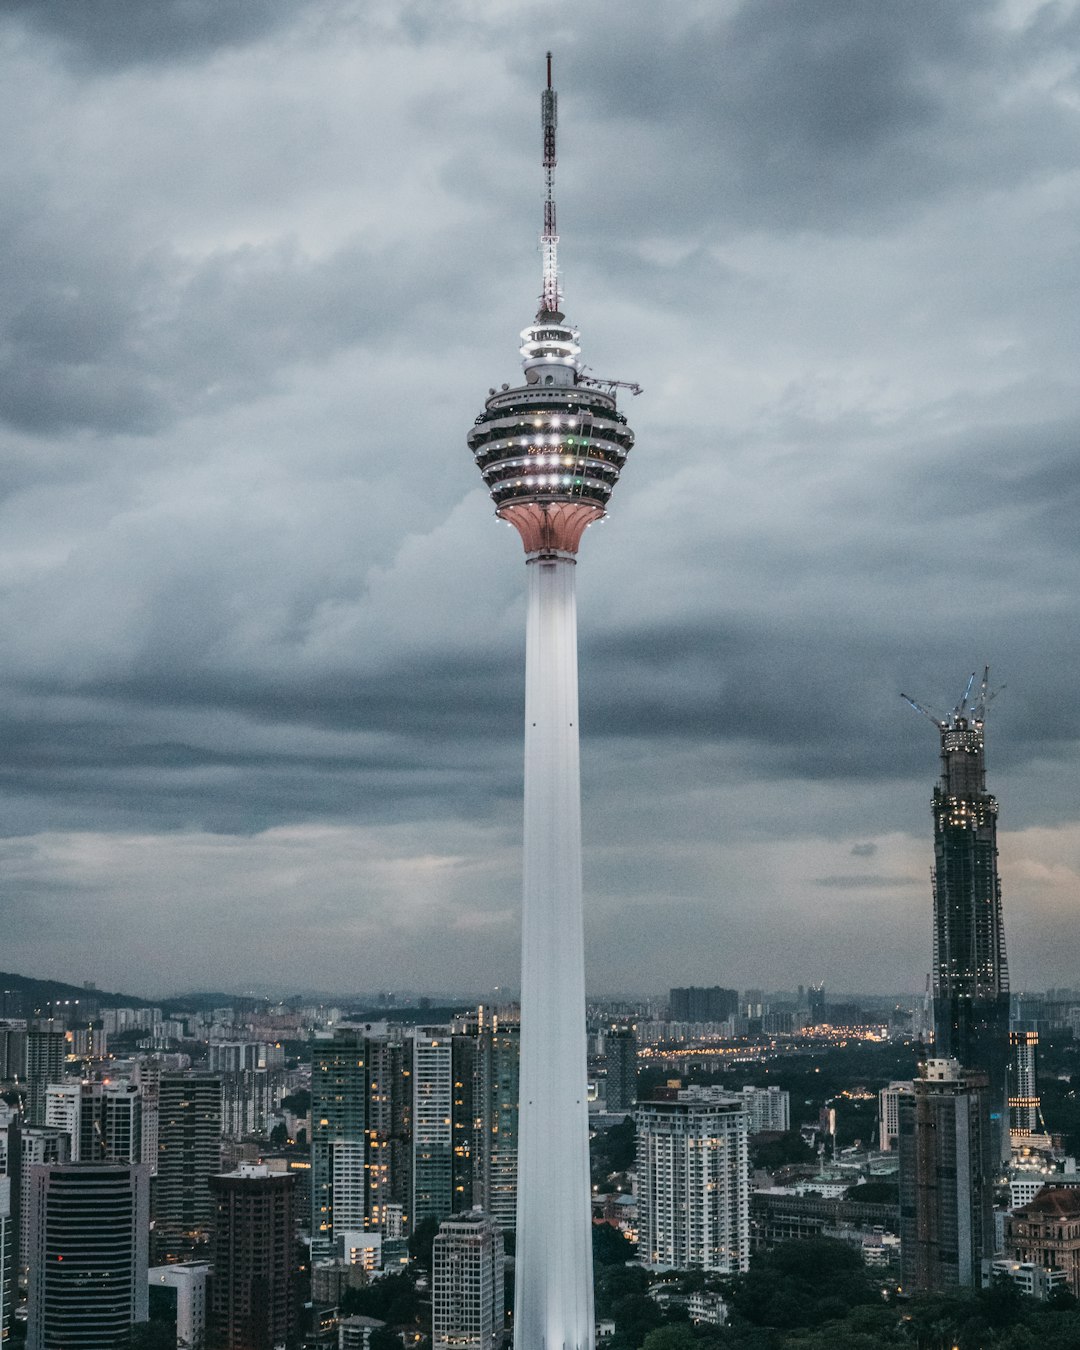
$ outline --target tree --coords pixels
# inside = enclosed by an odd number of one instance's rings
[[[637,1250],[621,1231],[608,1223],[593,1224],[592,1235],[592,1244],[594,1267],[620,1265],[634,1259]]]
[[[688,1323],[676,1323],[654,1329],[646,1335],[642,1345],[642,1350],[700,1350],[698,1339]]]

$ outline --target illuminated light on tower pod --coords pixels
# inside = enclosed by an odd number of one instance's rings
[[[594,1338],[588,1136],[575,585],[576,552],[586,527],[602,517],[634,438],[616,404],[616,388],[640,392],[638,386],[585,376],[580,361],[579,333],[564,320],[558,270],[554,190],[556,107],[549,55],[541,109],[546,190],[542,238],[543,282],[537,319],[520,335],[525,385],[491,393],[467,440],[501,517],[516,528],[525,547],[527,571],[523,937],[521,989],[521,1046],[514,1328],[517,1350],[589,1350]]]

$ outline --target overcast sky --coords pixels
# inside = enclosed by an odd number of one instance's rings
[[[950,708],[976,666],[1006,685],[988,724],[989,783],[1001,803],[1001,872],[1014,988],[1080,982],[1080,639],[1080,11],[1074,3],[810,0],[513,4],[498,0],[5,0],[0,6],[0,689],[0,968],[159,995],[181,987],[484,990],[517,984],[525,577],[519,540],[495,519],[464,440],[490,386],[520,379],[516,336],[537,308],[541,192],[539,101],[545,48],[553,48],[560,103],[558,198],[566,308],[595,371],[645,385],[626,408],[638,437],[605,525],[588,533],[578,567],[589,986],[597,994],[693,983],[892,991],[920,987],[930,963],[931,795],[938,737],[897,692]]]

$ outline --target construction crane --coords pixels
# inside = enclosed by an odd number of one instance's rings
[[[986,665],[975,699],[970,701],[977,673],[973,671],[960,699],[948,715],[927,707],[902,692],[899,696],[914,709],[932,721],[941,730],[949,729],[965,718],[980,726],[984,723],[988,705],[1005,686],[1000,686],[997,690],[988,691],[990,667]]]

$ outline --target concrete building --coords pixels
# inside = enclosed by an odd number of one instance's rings
[[[899,1141],[900,1233],[902,1245],[902,1283],[909,1289],[920,1291],[979,1286],[982,1259],[994,1256],[992,1189],[995,1174],[994,1141],[986,1100],[988,1085],[986,1075],[963,1070],[954,1059],[931,1059],[924,1066],[924,1076],[914,1082],[912,1095],[899,1097]]]
[[[899,1136],[899,1105],[901,1097],[910,1096],[914,1090],[911,1081],[895,1081],[879,1091],[879,1149],[888,1152],[896,1149]]]
[[[6,1345],[11,1336],[16,1287],[17,1247],[17,1211],[13,1194],[12,1179],[10,1175],[0,1175],[0,1345]]]
[[[730,1274],[746,1271],[750,1254],[747,1119],[741,1099],[716,1092],[683,1090],[675,1100],[640,1102],[636,1111],[638,1198],[638,1259],[650,1270],[699,1270]]]
[[[605,1030],[603,1036],[603,1046],[606,1074],[604,1093],[606,1110],[610,1113],[624,1112],[631,1113],[637,1102],[637,1082],[638,1072],[636,1027],[616,1024]]]
[[[417,1028],[413,1038],[413,1095],[412,1118],[413,1144],[411,1216],[414,1227],[428,1217],[443,1218],[453,1210],[452,1169],[453,1150],[452,1105],[453,1090],[452,1039],[448,1029]]]
[[[1042,1188],[1029,1203],[1014,1211],[1005,1217],[1005,1253],[1013,1260],[1063,1272],[1069,1291],[1076,1297],[1080,1297],[1080,1188],[1056,1187],[1051,1184]]]
[[[208,1313],[208,1290],[211,1268],[207,1263],[177,1263],[171,1265],[151,1268],[148,1273],[149,1305],[150,1316],[156,1320],[156,1305],[168,1301],[170,1318],[175,1322],[177,1350],[205,1350]]]
[[[97,1161],[142,1162],[141,1098],[137,1087],[128,1083],[110,1084],[75,1081],[46,1087],[45,1127],[64,1130],[70,1140],[70,1158],[72,1162]]]
[[[500,1228],[491,1218],[474,1209],[443,1221],[434,1240],[432,1290],[433,1350],[499,1350],[503,1339],[505,1286],[503,1237]]]
[[[46,1088],[51,1084],[64,1082],[67,1050],[65,1027],[61,1019],[42,1019],[29,1023],[26,1041],[26,1122],[32,1126],[43,1126],[45,1122]]]
[[[8,1082],[16,1079],[23,1080],[26,1074],[27,1026],[24,1019],[0,1019],[0,1082]]]
[[[205,1257],[212,1229],[215,1208],[208,1181],[221,1167],[222,1086],[220,1076],[202,1073],[170,1073],[162,1073],[159,1084],[158,1163],[153,1192],[155,1264]]]
[[[353,1315],[341,1319],[338,1324],[338,1350],[369,1350],[372,1332],[386,1326],[385,1321],[361,1315]]]
[[[504,1232],[514,1230],[516,1216],[520,1055],[520,1023],[517,1011],[482,1009],[478,1033],[475,1101],[477,1122],[476,1163],[474,1202],[495,1220]]]
[[[149,1221],[149,1178],[143,1166],[102,1163],[31,1165],[29,1172],[30,1208],[27,1350],[114,1350],[132,1325],[148,1320],[147,1248]]]
[[[210,1177],[210,1189],[215,1205],[210,1325],[216,1350],[274,1350],[294,1334],[297,1314],[294,1281],[296,1266],[292,1176],[272,1172],[264,1165],[242,1165],[236,1172]]]
[[[671,988],[669,996],[669,1020],[677,1022],[722,1022],[738,1013],[739,1007],[738,990],[715,986],[711,987],[693,987]]]
[[[14,1155],[9,1155],[9,1166],[12,1175],[18,1177],[18,1256],[20,1271],[24,1273],[29,1259],[31,1189],[30,1184],[30,1170],[32,1166],[55,1163],[67,1163],[70,1159],[70,1138],[64,1131],[42,1127],[24,1127],[18,1134],[17,1148]]]
[[[1013,1144],[1040,1132],[1042,1128],[1040,1099],[1037,1078],[1037,1062],[1038,1030],[1033,1026],[1012,1028],[1009,1033],[1009,1136]]]
[[[987,1289],[1002,1279],[1008,1279],[1023,1295],[1045,1302],[1056,1289],[1068,1289],[1068,1279],[1065,1270],[1049,1268],[1030,1262],[1021,1262],[1004,1258],[983,1261],[982,1286]]]
[[[790,1128],[790,1093],[775,1086],[765,1088],[744,1086],[740,1095],[747,1113],[749,1135],[765,1132],[787,1132]]]
[[[311,1226],[313,1259],[333,1259],[335,1230],[364,1228],[367,1107],[367,1044],[361,1027],[337,1027],[332,1038],[313,1041],[312,1079]]]
[[[995,1163],[1009,1159],[1008,1109],[1009,985],[996,834],[998,803],[986,789],[985,750],[985,720],[988,701],[988,668],[973,698],[974,673],[960,701],[943,720],[912,703],[932,721],[939,732],[941,774],[933,794],[934,844],[933,895],[933,994],[936,1055],[957,1060],[964,1067],[987,1075],[986,1099]]]

